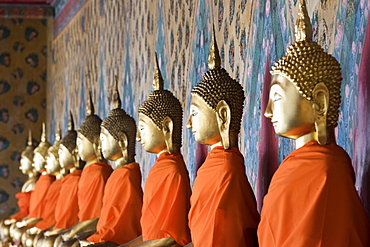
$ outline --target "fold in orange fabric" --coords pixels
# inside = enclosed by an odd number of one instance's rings
[[[103,202],[104,189],[107,181],[109,177],[113,170],[109,165],[103,162],[97,162],[99,163],[94,163],[83,169],[79,183],[78,188],[79,186],[78,195],[79,212],[78,214],[79,222],[81,222],[95,218],[99,218]]]
[[[150,171],[144,189],[144,196],[141,223],[143,241],[172,237],[179,245],[185,245],[191,241],[187,218],[190,205],[189,201],[191,193],[189,178],[187,170],[181,154],[177,152],[172,154],[165,152],[160,155]]]
[[[204,163],[199,169],[194,183],[189,216],[189,224],[192,236],[192,240],[195,247],[224,246],[255,246],[257,228],[259,221],[259,215],[257,210],[256,199],[247,178],[244,163],[244,158],[238,149],[233,147],[227,150],[222,147],[214,147],[208,155]]]
[[[105,189],[103,201],[103,205],[97,227],[97,232],[88,238],[87,240],[94,243],[110,241],[119,244],[123,244],[132,240],[141,235],[141,229],[140,222],[143,199],[143,194],[141,184],[141,173],[139,165],[136,163],[132,163],[119,168],[112,173],[107,182]]]
[[[15,196],[18,200],[17,205],[18,203],[19,211],[19,212],[12,216],[12,219],[18,220],[28,215],[29,213],[30,200],[32,192],[33,191],[29,191],[27,192],[20,192],[15,195]]]
[[[265,197],[261,215],[261,222],[258,229],[258,235],[261,247],[290,246],[311,247],[354,246],[358,247],[370,246],[370,236],[369,223],[364,209],[354,186],[354,173],[350,158],[344,150],[336,144],[320,145],[316,142],[311,142],[292,152],[282,163],[272,178],[268,193]]]
[[[36,224],[36,227],[42,230],[44,230],[50,227],[55,224],[55,207],[59,197],[62,184],[62,182],[60,178],[59,180],[55,180],[50,186],[44,199],[43,206],[42,217],[42,221]]]
[[[28,216],[27,217],[28,219],[35,218],[42,218],[43,202],[43,200],[51,184],[55,179],[55,176],[53,176],[49,174],[45,174],[40,176],[36,183],[35,188],[32,194],[31,193],[30,206],[30,212]]]
[[[82,170],[76,170],[71,173],[65,176],[62,180],[62,184],[59,198],[56,204],[55,211],[55,219],[56,223],[53,229],[67,229],[75,225],[78,221],[78,214],[79,210],[77,193],[78,195],[78,184],[81,176]]]

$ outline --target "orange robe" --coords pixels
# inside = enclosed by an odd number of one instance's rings
[[[19,211],[19,212],[12,216],[12,219],[18,220],[28,215],[29,213],[30,200],[32,192],[33,191],[29,191],[27,192],[20,192],[15,195],[15,196],[18,200],[17,205],[18,203]]]
[[[190,184],[187,170],[181,154],[177,152],[170,154],[167,152],[161,154],[151,169],[145,184],[143,205],[141,223],[143,241],[172,237],[179,245],[185,245],[191,241],[187,218],[190,205],[189,201],[191,193]]]
[[[78,198],[79,210],[78,217],[80,222],[81,222],[95,218],[99,218],[103,202],[104,189],[107,181],[109,177],[113,170],[109,165],[103,162],[97,162],[99,163],[94,163],[83,169],[79,183]]]
[[[336,144],[320,145],[316,142],[309,142],[304,146],[292,152],[282,163],[272,178],[268,193],[265,197],[261,217],[261,222],[258,229],[258,235],[261,247],[288,246],[313,247],[370,246],[370,231],[368,219],[354,186],[354,173],[350,158],[344,150]]]
[[[36,183],[35,188],[32,194],[31,193],[30,206],[30,212],[28,216],[27,217],[28,219],[35,218],[42,218],[43,202],[43,200],[51,184],[55,179],[55,176],[53,176],[49,174],[45,174],[40,176]]]
[[[36,227],[42,230],[44,230],[55,224],[55,215],[54,217],[55,208],[57,201],[59,197],[62,184],[62,183],[61,179],[54,181],[50,186],[44,199],[43,206],[42,217],[41,217],[43,220],[36,224]]]
[[[233,147],[227,150],[222,147],[214,147],[208,155],[204,163],[199,169],[194,183],[189,216],[189,224],[191,231],[193,243],[195,247],[226,246],[236,246],[241,247],[248,246],[255,246],[257,228],[259,221],[259,215],[257,210],[256,199],[247,178],[244,163],[244,158],[238,149]]]
[[[55,217],[56,223],[53,229],[67,229],[75,225],[78,221],[78,214],[79,210],[77,193],[78,195],[78,184],[81,176],[82,170],[76,170],[71,173],[65,176],[62,180],[62,185],[59,198],[56,204],[55,213]]]
[[[97,232],[88,238],[87,240],[94,243],[110,241],[119,244],[123,244],[132,240],[141,235],[141,229],[140,222],[143,199],[143,194],[141,184],[141,173],[139,165],[136,163],[132,163],[119,168],[113,172],[109,178],[105,187],[103,202],[103,206],[97,227]]]

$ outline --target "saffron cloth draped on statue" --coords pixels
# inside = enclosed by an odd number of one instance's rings
[[[15,195],[15,196],[18,200],[17,203],[19,208],[19,212],[12,216],[12,219],[18,220],[28,215],[29,213],[30,201],[31,195],[33,191],[30,191],[26,192],[20,192]]]
[[[113,170],[109,165],[103,162],[99,162],[91,164],[83,169],[79,183],[78,199],[79,209],[78,217],[80,222],[93,219],[94,218],[99,218],[103,202],[104,189],[107,181],[109,177]]]
[[[43,204],[43,200],[51,184],[55,179],[55,176],[53,176],[49,174],[45,174],[40,176],[36,183],[35,188],[32,194],[31,193],[30,204],[30,212],[28,216],[27,217],[28,219],[35,218],[41,218],[42,216]]]
[[[44,230],[50,227],[55,224],[55,207],[57,203],[59,197],[62,184],[61,178],[60,180],[56,180],[51,184],[43,201],[43,209],[41,218],[43,220],[36,224],[36,227],[42,230]]]
[[[78,214],[79,210],[78,203],[78,184],[81,176],[82,170],[76,170],[71,173],[65,176],[62,180],[62,185],[60,193],[60,196],[56,205],[55,212],[55,217],[56,223],[53,229],[67,229],[75,225],[78,221]]]
[[[214,147],[208,155],[205,162],[198,171],[194,185],[191,200],[191,209],[189,215],[189,224],[191,231],[193,243],[195,247],[224,246],[254,246],[256,239],[256,233],[259,220],[259,215],[257,210],[256,199],[246,176],[243,156],[237,148],[233,147],[227,150],[222,147]]]
[[[141,184],[141,173],[139,165],[136,163],[132,163],[119,168],[112,173],[107,182],[105,189],[103,201],[103,206],[97,227],[97,232],[88,238],[87,240],[94,243],[110,241],[119,244],[123,244],[132,240],[141,235],[141,228],[140,224],[143,195]]]
[[[291,153],[282,163],[272,178],[268,193],[265,197],[261,217],[261,222],[258,229],[259,242],[261,247],[288,246],[312,247],[353,246],[359,247],[370,245],[369,240],[370,236],[369,225],[365,212],[354,186],[354,173],[350,158],[342,148],[335,144],[319,145],[316,141],[312,141]]]
[[[141,223],[142,229],[142,236],[144,241],[157,239],[171,237],[180,245],[185,245],[190,242],[190,233],[189,231],[187,217],[190,206],[189,202],[191,193],[190,184],[187,170],[181,154],[176,151],[172,154],[165,152],[160,155],[150,171],[144,189],[144,196]]]

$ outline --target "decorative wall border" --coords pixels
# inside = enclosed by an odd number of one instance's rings
[[[54,15],[54,9],[48,5],[18,5],[0,4],[0,18],[22,18],[37,19],[52,18]]]

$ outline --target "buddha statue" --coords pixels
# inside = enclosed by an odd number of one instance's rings
[[[243,87],[235,80],[231,78],[225,69],[221,67],[221,61],[216,40],[214,28],[213,29],[213,36],[208,59],[208,70],[200,81],[191,91],[190,117],[187,123],[187,128],[191,129],[197,142],[211,146],[211,150],[203,164],[198,170],[194,184],[191,199],[191,208],[189,214],[189,225],[192,235],[192,243],[187,246],[255,246],[256,238],[256,231],[259,220],[255,197],[247,178],[245,170],[244,159],[238,148],[238,141],[245,97]]]
[[[33,237],[28,238],[28,234],[23,234],[26,230],[32,227],[37,223],[42,220],[42,216],[44,204],[44,200],[46,196],[50,186],[55,179],[54,175],[47,174],[45,167],[46,161],[46,157],[48,149],[51,145],[46,139],[46,130],[45,123],[43,123],[42,128],[41,141],[34,151],[33,162],[34,169],[38,172],[42,174],[37,181],[34,190],[31,195],[30,202],[30,211],[28,216],[23,220],[16,223],[16,226],[13,239],[13,242],[18,243],[22,241],[24,245],[33,245]]]
[[[102,152],[105,159],[112,161],[111,164],[114,171],[108,180],[104,192],[103,205],[97,227],[97,232],[85,240],[80,241],[80,246],[87,246],[91,244],[96,244],[93,246],[116,246],[120,244],[124,244],[136,238],[141,235],[141,228],[140,224],[143,194],[141,184],[141,173],[139,164],[135,162],[136,127],[135,120],[124,111],[121,107],[121,102],[116,78],[115,89],[113,95],[112,104],[113,108],[109,113],[107,118],[102,121],[100,136]]]
[[[149,94],[148,98],[139,108],[139,118],[137,135],[137,139],[142,145],[144,149],[148,152],[157,154],[157,160],[150,170],[145,186],[144,191],[141,225],[142,229],[142,235],[126,244],[121,246],[183,246],[190,242],[190,236],[187,219],[188,210],[190,206],[189,201],[191,191],[188,173],[182,156],[180,152],[182,131],[182,108],[178,99],[169,91],[164,89],[164,82],[159,67],[156,55],[156,60],[153,85],[154,91]]]
[[[62,234],[63,241],[62,246],[70,246],[77,241],[77,236],[83,235],[87,236],[95,232],[97,223],[100,216],[100,212],[103,204],[104,187],[109,177],[113,170],[107,163],[99,161],[101,155],[98,149],[100,132],[100,125],[102,121],[98,116],[94,114],[94,108],[91,94],[90,92],[87,104],[87,115],[78,130],[76,144],[78,154],[82,161],[86,162],[79,181],[78,190],[78,197],[79,211],[78,216],[79,222],[70,228],[70,230]]]
[[[56,241],[58,234],[63,233],[65,229],[69,229],[78,222],[78,214],[79,210],[78,203],[78,185],[81,175],[83,166],[76,151],[76,143],[77,133],[74,127],[74,122],[72,113],[70,113],[68,124],[68,130],[65,136],[61,140],[58,151],[58,157],[61,168],[70,171],[62,180],[62,184],[59,197],[55,207],[55,220],[56,222],[52,229],[48,230],[44,233],[44,238],[41,246],[48,246],[52,247]],[[61,240],[60,236],[59,243]]]
[[[312,31],[311,22],[308,15],[305,0],[300,0],[295,32],[295,42],[291,44],[286,53],[271,69],[272,75],[269,102],[265,111],[265,116],[271,119],[276,133],[281,136],[295,140],[296,150],[287,156],[275,173],[271,181],[267,195],[265,196],[258,233],[259,244],[263,247],[286,246],[369,246],[370,227],[365,211],[354,186],[354,173],[349,156],[342,148],[335,143],[334,129],[337,125],[341,96],[340,91],[342,78],[340,65],[335,58],[323,50],[319,44],[312,40]]]
[[[29,214],[29,207],[31,194],[34,189],[38,177],[38,173],[34,169],[32,165],[33,161],[33,151],[34,149],[32,145],[32,134],[30,129],[28,140],[28,144],[25,149],[21,154],[20,166],[19,168],[23,174],[28,175],[28,179],[23,185],[20,192],[15,195],[18,201],[19,212],[3,220],[0,227],[1,240],[3,244],[11,242],[10,229],[11,225],[15,223],[18,220],[20,220]]]
[[[38,246],[42,247],[46,245],[43,242],[44,235],[45,231],[52,227],[56,223],[55,216],[55,210],[57,202],[59,198],[62,185],[62,181],[67,172],[67,171],[60,166],[58,151],[61,141],[61,130],[59,125],[58,125],[55,136],[55,141],[53,145],[48,149],[48,153],[46,157],[46,163],[45,167],[47,173],[56,177],[56,180],[51,184],[47,193],[44,200],[44,208],[42,214],[42,218],[43,220],[36,224],[34,229],[28,229],[28,234],[37,233],[34,239],[33,246],[37,247]]]

